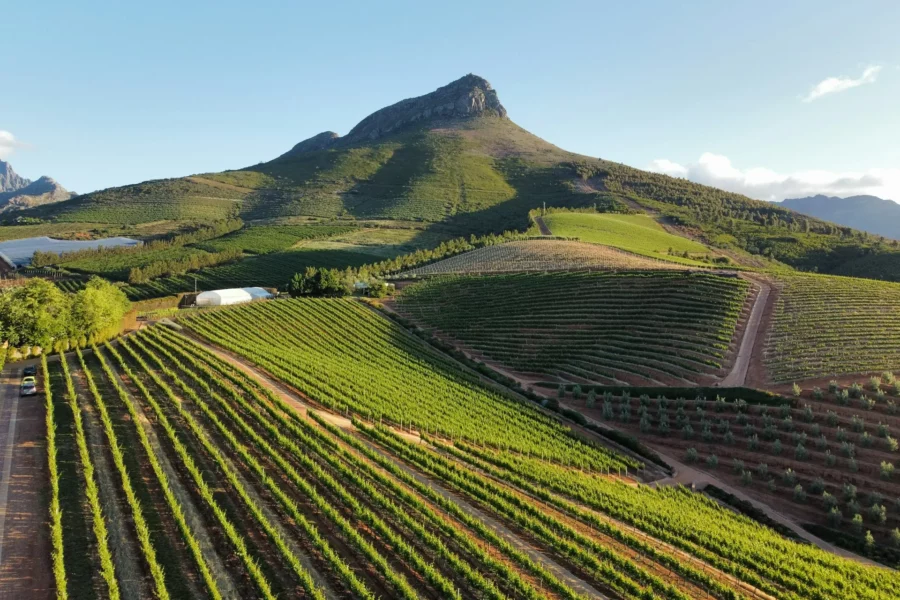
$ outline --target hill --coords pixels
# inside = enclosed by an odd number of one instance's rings
[[[18,175],[9,163],[0,160],[0,213],[20,209],[27,208],[64,201],[72,197],[73,195],[51,178],[44,176],[33,182]]]
[[[729,357],[735,329],[744,307],[749,285],[742,279],[670,271],[660,272],[525,274],[432,279],[404,289],[397,299],[397,311],[451,337],[485,357],[500,362],[532,379],[643,385],[710,383],[720,375]]]
[[[804,198],[785,199],[781,204],[785,207],[829,221],[871,233],[895,239],[900,239],[900,203],[870,195],[861,195],[843,198],[818,195]]]
[[[896,272],[889,265],[900,264],[897,243],[878,240],[869,234],[802,215],[781,206],[608,161],[567,152],[522,129],[511,120],[496,91],[481,77],[468,75],[429,94],[402,101],[368,116],[343,137],[329,130],[301,142],[276,159],[242,169],[148,182],[86,194],[63,204],[31,210],[27,215],[69,222],[135,224],[167,220],[210,220],[238,216],[247,221],[299,216],[354,219],[383,219],[427,225],[429,229],[455,235],[481,234],[528,227],[528,211],[543,206],[577,208],[595,206],[602,211],[644,210],[741,260],[749,254],[766,256],[800,269],[834,273],[846,263],[875,255],[886,265],[856,267],[867,277]]]

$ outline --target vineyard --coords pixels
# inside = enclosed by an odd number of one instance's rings
[[[593,270],[632,270],[685,269],[681,265],[647,258],[600,245],[571,241],[535,239],[516,241],[482,248],[401,273],[400,277],[415,277],[448,274],[506,273],[538,271]]]
[[[181,323],[257,364],[289,386],[285,392],[251,370],[175,331],[157,326],[90,350],[44,361],[51,491],[51,515],[57,597],[256,598],[296,597],[421,598],[808,598],[831,597],[886,599],[900,593],[900,581],[885,570],[866,567],[789,540],[684,488],[633,486],[621,478],[641,465],[629,458],[583,440],[548,416],[484,387],[471,375],[376,313],[353,301],[303,300],[264,303],[200,314]],[[281,328],[274,340],[267,325],[275,319]],[[416,429],[422,438],[398,431]]]
[[[554,212],[543,217],[544,222],[554,235],[577,238],[585,242],[603,244],[645,256],[672,261],[688,265],[701,265],[706,264],[698,260],[710,256],[711,250],[700,243],[668,232],[649,215],[641,214],[634,215],[574,212]]]
[[[796,405],[771,406],[706,397],[676,398],[586,393],[565,394],[560,400],[580,409],[593,418],[640,435],[641,439],[683,461],[696,464],[721,479],[793,514],[799,522],[814,523],[858,540],[859,549],[865,550],[865,533],[873,535],[871,547],[896,551],[900,543],[900,478],[894,475],[894,466],[900,458],[896,437],[900,428],[900,389],[881,381],[884,390],[877,402],[870,402],[860,393],[849,399],[850,390],[835,385],[832,391],[805,391]],[[900,563],[900,552],[886,561],[893,565]]]
[[[238,250],[251,254],[264,254],[287,250],[302,241],[336,236],[354,231],[356,227],[346,226],[316,225],[277,225],[273,226],[250,226],[225,236],[196,245],[197,247],[210,252],[219,252],[227,250]]]
[[[612,274],[590,273],[530,274],[433,279],[405,289],[396,302],[398,312],[451,337],[480,354],[527,375],[551,375],[567,381],[648,384],[712,381],[726,366],[735,329],[745,307],[749,285],[743,279],[662,271]]]
[[[879,373],[900,368],[900,285],[870,280],[808,275],[780,277],[780,289],[765,350],[765,362],[770,378],[776,382],[788,382],[861,373]]]

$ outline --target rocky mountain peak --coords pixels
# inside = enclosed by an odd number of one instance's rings
[[[343,140],[351,142],[377,139],[406,126],[432,119],[456,119],[486,116],[507,117],[507,111],[500,102],[496,92],[487,80],[474,74],[469,74],[428,94],[404,100],[375,112],[358,123]]]
[[[0,159],[0,193],[9,192],[13,192],[26,187],[32,183],[30,180],[20,176],[15,172],[10,164]]]

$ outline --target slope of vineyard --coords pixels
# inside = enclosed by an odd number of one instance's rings
[[[524,373],[557,377],[567,381],[622,382],[641,384],[699,382],[710,382],[725,365],[738,320],[744,309],[749,285],[742,279],[702,274],[685,274],[664,271],[613,274],[589,273],[530,274],[433,279],[405,289],[396,302],[398,311],[453,338],[486,357]]]
[[[865,551],[864,535],[869,532],[886,565],[900,563],[893,532],[900,524],[900,479],[892,474],[898,458],[897,430],[900,426],[897,404],[900,387],[881,380],[881,400],[871,406],[860,397],[841,401],[843,388],[832,391],[804,391],[796,405],[769,406],[739,401],[731,402],[718,397],[685,397],[616,396],[607,391],[587,398],[583,391],[577,398],[567,394],[559,400],[589,416],[640,436],[642,441],[713,474],[716,478],[761,500],[800,523],[812,523],[854,540],[851,547]]]
[[[357,421],[355,429],[340,430],[315,417],[315,424],[333,437],[327,447],[337,460],[350,450],[406,482],[429,500],[437,501],[434,489],[405,473],[408,464],[452,492],[456,502],[473,503],[490,518],[515,525],[520,534],[546,550],[591,587],[581,589],[588,598],[602,593],[611,598],[661,597],[676,598],[797,597],[889,598],[900,589],[900,581],[887,571],[866,567],[791,541],[684,488],[632,486],[603,475],[613,456],[581,445],[579,454],[556,454],[566,436],[523,406],[509,405],[473,380],[468,381],[448,362],[421,372],[413,367],[439,359],[432,351],[366,308],[348,302],[323,300],[267,303],[207,313],[186,321],[187,326],[254,362],[317,402],[379,422],[412,423],[425,437],[425,443],[411,444],[385,428]],[[232,368],[173,332],[153,329],[147,346],[171,347],[174,359],[192,371],[205,361],[215,372]],[[290,430],[306,446],[313,430],[293,414]],[[457,402],[472,408],[466,422],[479,424],[474,429],[451,419]],[[542,577],[540,597],[573,597]],[[273,340],[265,324],[276,317],[284,330]],[[390,392],[395,403],[381,408],[375,404]],[[335,360],[331,345],[340,345],[342,360]],[[443,506],[452,518],[462,517],[453,506]],[[532,445],[535,439],[547,436],[540,450]],[[500,546],[502,555],[509,556],[507,546]],[[486,412],[495,403],[496,413]],[[525,597],[521,591],[509,597]]]
[[[414,277],[447,274],[486,273],[505,273],[539,271],[673,269],[685,269],[682,265],[647,258],[601,245],[570,241],[547,239],[535,239],[516,241],[482,248],[401,273],[400,277]]]
[[[884,371],[900,370],[900,284],[850,278],[808,275],[785,276],[779,279],[779,291],[765,353],[765,362],[771,379],[777,382],[789,382],[807,379],[869,373],[880,374]]]

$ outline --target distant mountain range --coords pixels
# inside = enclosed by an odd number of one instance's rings
[[[36,180],[32,181],[17,174],[9,163],[0,160],[0,213],[58,202],[70,199],[73,195],[50,177],[43,176]]]
[[[821,195],[802,198],[787,199],[782,203],[784,207],[828,221],[895,239],[900,239],[900,203],[870,195],[861,195],[844,198]]]

